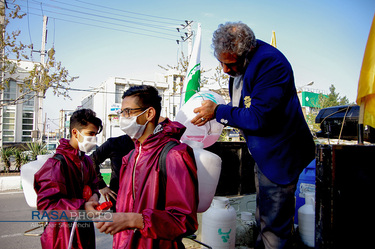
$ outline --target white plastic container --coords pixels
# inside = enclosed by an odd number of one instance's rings
[[[211,206],[202,216],[202,242],[216,249],[235,249],[236,223],[236,212],[233,207],[231,207],[229,203],[229,199],[225,197],[214,197]]]
[[[194,109],[201,106],[203,100],[210,100],[218,104],[225,104],[224,99],[218,94],[214,92],[210,91],[200,91],[195,94],[183,105],[179,111],[176,116],[176,120],[185,126],[186,130],[182,136],[181,139],[182,142],[189,140],[201,142],[204,144],[204,148],[208,147],[216,142],[222,133],[223,125],[214,120],[209,121],[205,125],[201,126],[192,125],[191,120],[198,114],[194,113]]]
[[[237,248],[239,246],[243,249],[249,249],[254,247],[254,228],[255,220],[251,212],[241,212],[241,214],[240,218],[237,222],[236,231],[236,244]]]
[[[199,194],[199,202],[198,211],[199,213],[204,212],[209,208],[215,194],[219,179],[221,170],[221,165],[222,161],[220,157],[213,153],[203,149],[203,143],[194,141],[183,141],[187,144],[193,149],[196,163],[197,165],[198,182]]]
[[[305,205],[304,205],[298,209],[298,219],[299,233],[301,238],[305,245],[309,246],[310,247],[314,247],[315,245],[315,193],[313,192],[306,192],[305,195]]]
[[[20,173],[22,185],[24,195],[27,203],[30,207],[35,208],[37,207],[37,195],[34,189],[34,176],[37,171],[42,167],[47,160],[49,158],[53,156],[55,154],[50,154],[46,155],[39,155],[37,156],[37,160],[29,162],[21,167],[21,175]]]

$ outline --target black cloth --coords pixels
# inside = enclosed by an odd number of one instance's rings
[[[97,175],[100,181],[99,184],[99,188],[101,189],[107,186],[103,179],[103,178],[100,172],[100,164],[104,162],[108,158],[110,158],[111,164],[111,177],[109,186],[111,190],[117,193],[119,188],[119,173],[122,163],[122,158],[135,148],[134,143],[128,135],[122,135],[122,136],[110,138],[93,152],[90,156],[92,160],[97,173]]]

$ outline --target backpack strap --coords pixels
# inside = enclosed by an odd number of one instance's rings
[[[67,167],[66,161],[63,155],[59,154],[56,154],[52,157],[60,161],[64,168],[65,170]]]
[[[173,140],[167,143],[163,148],[160,154],[158,163],[159,165],[160,174],[159,181],[159,196],[157,206],[158,209],[161,210],[165,209],[165,198],[167,178],[166,162],[166,158],[168,153],[171,149],[179,144],[179,143]]]
[[[66,179],[68,179],[69,178],[68,169],[67,163],[63,155],[62,154],[58,154],[56,153],[52,158],[56,159],[61,162],[63,173],[64,174]]]

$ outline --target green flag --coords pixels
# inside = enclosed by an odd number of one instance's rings
[[[196,36],[193,49],[191,55],[186,76],[184,80],[184,82],[181,95],[180,107],[187,102],[190,98],[192,96],[197,92],[200,90],[200,86],[201,66],[200,62],[201,42],[201,25],[198,23],[197,35]]]

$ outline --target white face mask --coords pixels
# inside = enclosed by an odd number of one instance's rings
[[[140,114],[136,116],[126,118],[126,117],[121,116],[120,119],[120,129],[124,132],[132,139],[139,139],[143,134],[147,124],[150,121],[148,121],[143,125],[138,124],[137,121],[137,117],[138,117],[146,112],[149,109],[147,109]]]
[[[83,142],[81,142],[77,139],[80,152],[81,151],[87,153],[89,152],[96,146],[97,142],[97,137],[95,136],[85,136],[83,135],[77,130],[79,134],[83,137]]]

